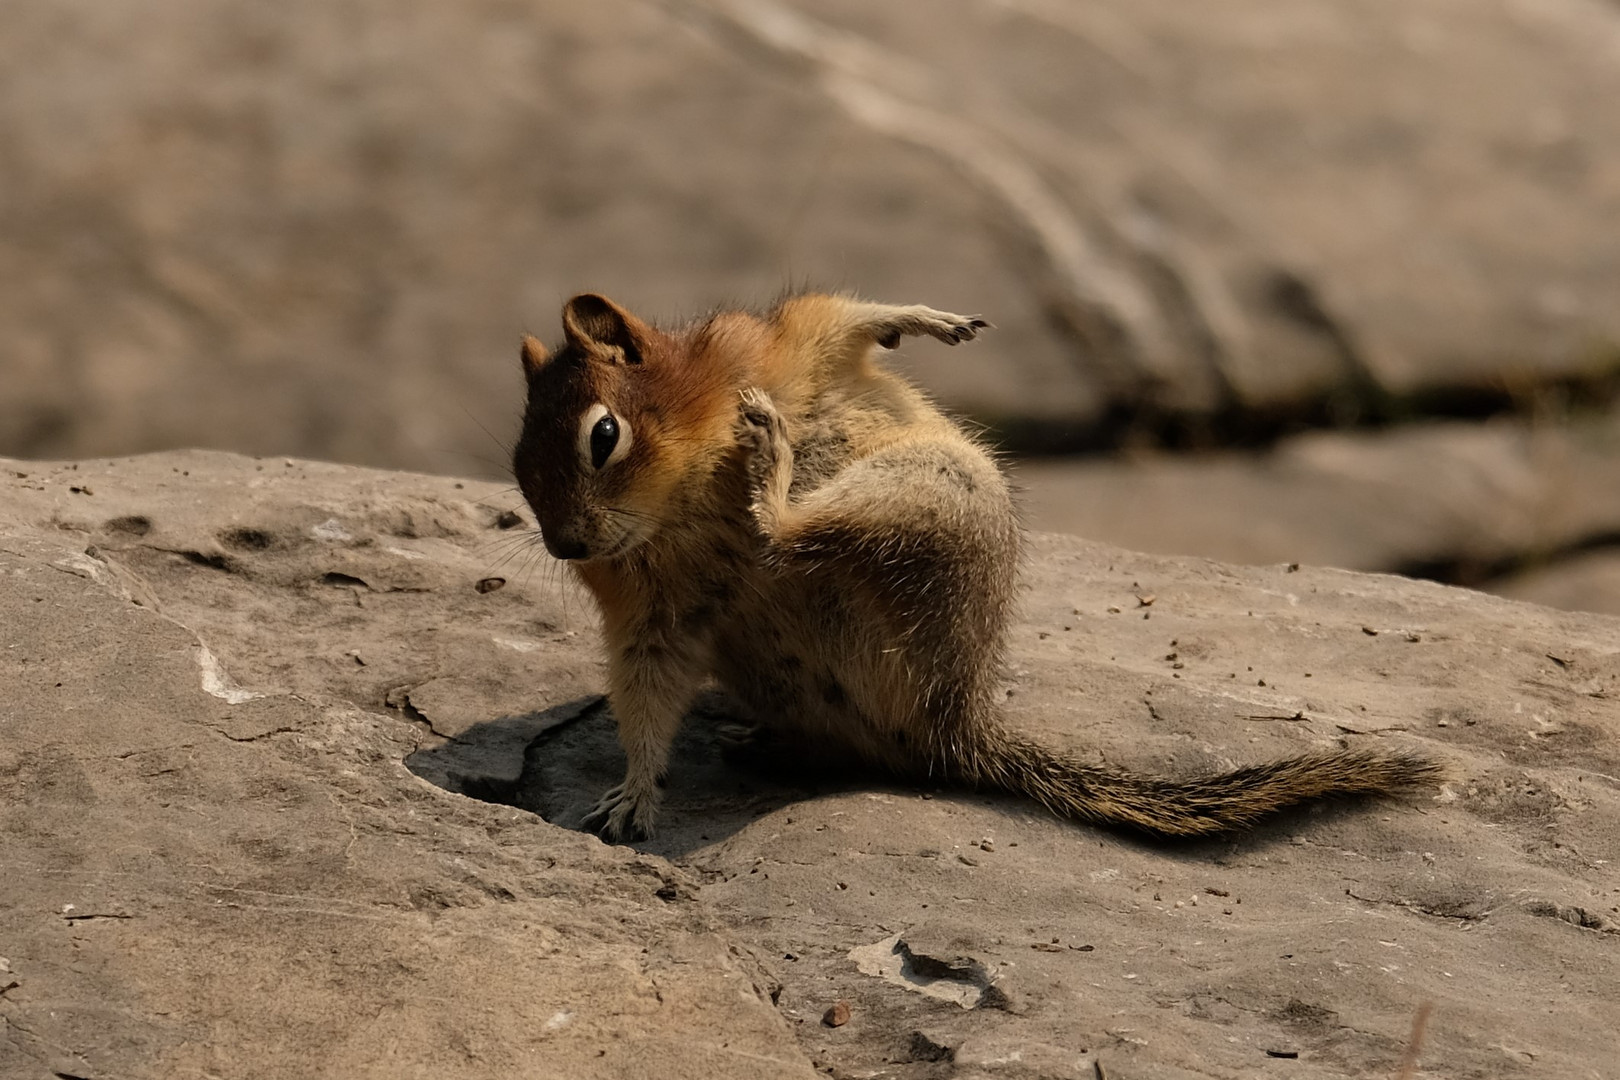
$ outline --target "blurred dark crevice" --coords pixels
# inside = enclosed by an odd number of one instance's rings
[[[1484,421],[1507,416],[1543,422],[1549,416],[1567,419],[1610,412],[1620,406],[1620,351],[1584,372],[1535,378],[1439,383],[1398,392],[1385,389],[1372,380],[1354,377],[1308,395],[1256,405],[1230,400],[1214,410],[1168,407],[1147,387],[1135,396],[1117,396],[1093,418],[979,417],[989,439],[1003,451],[1026,456],[1100,454],[1137,449],[1189,452],[1219,449],[1267,449],[1286,438],[1313,430],[1381,430],[1401,425],[1440,420]]]
[[[1586,535],[1559,546],[1492,556],[1475,556],[1464,553],[1442,553],[1427,557],[1409,559],[1389,568],[1389,572],[1404,576],[1477,589],[1487,589],[1495,582],[1532,570],[1545,569],[1567,560],[1596,551],[1611,550],[1620,554],[1620,530],[1606,530]]]
[[[69,446],[78,425],[74,416],[66,407],[42,405],[20,414],[15,411],[0,415],[0,429],[8,432],[4,444],[0,446],[0,454],[24,458],[47,459],[61,455],[60,448]]]

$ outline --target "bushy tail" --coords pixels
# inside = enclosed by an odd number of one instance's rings
[[[1231,772],[1181,780],[1143,776],[1080,764],[1063,758],[1040,745],[1003,732],[995,732],[966,763],[961,778],[971,784],[1029,797],[1059,815],[1076,820],[1120,827],[1164,837],[1197,837],[1247,829],[1288,806],[1331,796],[1387,794],[1440,781],[1444,772],[1437,763],[1414,754],[1361,751],[1330,751],[1241,768]]]

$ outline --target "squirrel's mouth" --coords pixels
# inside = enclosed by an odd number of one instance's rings
[[[548,530],[543,522],[540,529],[544,544],[550,554],[559,560],[573,562],[599,562],[619,558],[648,539],[656,531],[648,516],[614,507],[592,506],[570,519],[555,524]]]
[[[631,527],[619,531],[612,535],[599,538],[589,545],[579,544],[578,554],[556,556],[578,562],[599,562],[608,561],[621,557],[642,543],[647,537],[642,531]],[[558,555],[554,549],[553,554]]]
[[[644,538],[633,530],[628,530],[602,546],[600,550],[592,553],[588,558],[593,561],[605,561],[620,557],[639,544]]]

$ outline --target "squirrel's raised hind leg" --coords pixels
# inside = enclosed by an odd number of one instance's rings
[[[952,346],[975,338],[981,329],[990,328],[991,324],[979,315],[963,316],[918,305],[899,306],[870,303],[852,304],[858,329],[884,348],[894,350],[904,336],[931,336]]]
[[[991,324],[979,315],[959,315],[920,305],[892,305],[827,294],[806,294],[787,299],[771,316],[779,334],[778,346],[789,354],[811,358],[836,370],[846,365],[863,363],[873,344],[893,350],[905,336],[931,336],[952,345],[971,340]]]

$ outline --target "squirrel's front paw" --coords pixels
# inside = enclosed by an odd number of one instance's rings
[[[655,792],[637,792],[627,783],[619,785],[605,793],[596,806],[581,820],[581,827],[594,832],[610,843],[651,839],[657,812],[657,797]]]
[[[743,446],[752,462],[761,463],[768,468],[778,447],[787,445],[787,436],[785,423],[768,394],[757,388],[751,387],[741,391],[741,400],[736,430],[739,444]]]
[[[791,466],[791,449],[785,421],[768,395],[760,389],[751,387],[742,391],[736,430],[737,439],[744,452],[752,508],[757,516],[774,514],[778,503],[786,498],[787,474]]]

